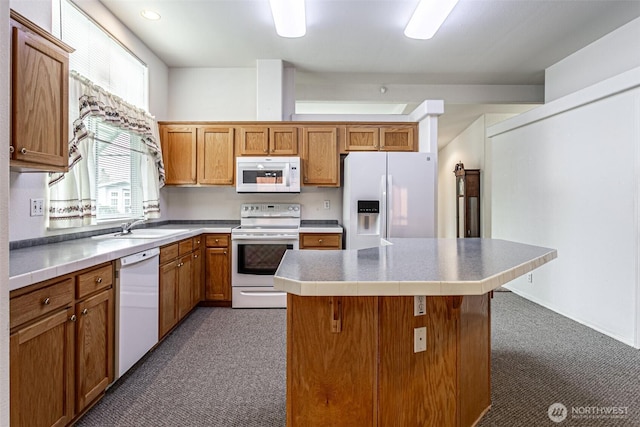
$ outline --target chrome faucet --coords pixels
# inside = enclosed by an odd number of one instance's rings
[[[145,222],[145,219],[136,219],[138,220],[134,220],[121,224],[121,226],[122,230],[120,234],[122,235],[131,233],[131,228],[136,225]]]

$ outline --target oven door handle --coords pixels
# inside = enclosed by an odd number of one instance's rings
[[[272,292],[266,291],[241,291],[239,292],[243,295],[260,296],[281,296],[286,295],[286,292],[278,291],[270,291]]]

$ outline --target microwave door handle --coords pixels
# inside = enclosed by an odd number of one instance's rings
[[[284,175],[285,187],[287,187],[287,189],[290,185],[290,167],[286,167],[285,169],[284,167]]]

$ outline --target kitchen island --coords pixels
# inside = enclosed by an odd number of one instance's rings
[[[552,249],[493,239],[392,239],[391,245],[359,250],[333,251],[287,251],[274,278],[275,289],[287,291],[287,426],[473,426],[490,408],[490,368],[491,364],[490,301],[494,289],[554,259],[558,254]]]

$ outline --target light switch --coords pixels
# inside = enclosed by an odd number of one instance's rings
[[[414,316],[421,316],[426,314],[426,296],[414,296]]]

